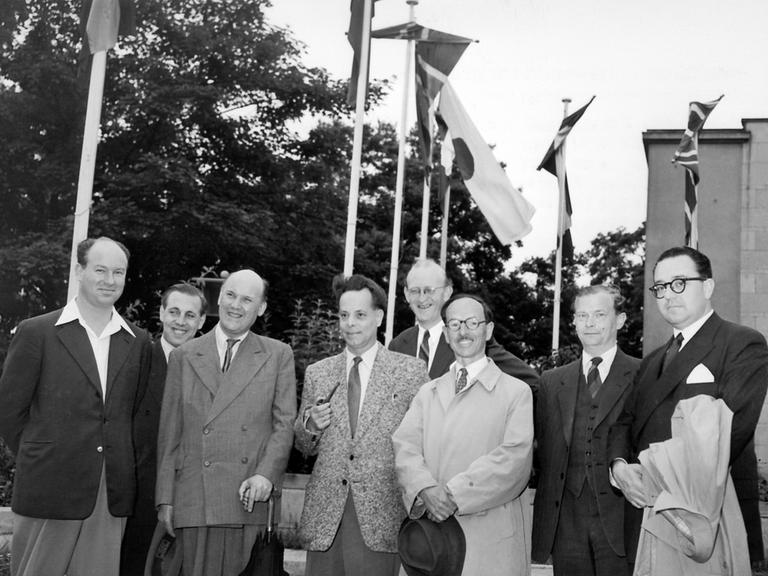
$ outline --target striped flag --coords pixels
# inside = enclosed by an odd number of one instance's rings
[[[370,62],[370,35],[364,40],[363,38],[365,2],[370,2],[370,17],[373,18],[374,14],[375,0],[351,0],[350,7],[350,21],[347,34],[348,40],[353,50],[353,59],[351,72],[347,95],[347,105],[352,109],[356,107],[357,87],[360,70],[360,63],[363,41],[367,42],[368,46],[368,57],[365,64],[366,68],[366,78],[368,78],[368,73]],[[366,84],[366,99],[367,94],[369,78]]]
[[[700,180],[698,150],[698,139],[699,133],[709,115],[720,101],[723,95],[715,100],[708,102],[690,102],[688,124],[672,160],[674,164],[683,166],[686,170],[685,187],[685,245],[698,249],[698,233],[697,214],[698,194],[697,187]]]
[[[562,247],[562,253],[563,261],[572,263],[574,251],[570,229],[571,227],[572,207],[565,163],[563,144],[566,138],[576,123],[582,116],[595,97],[594,95],[583,107],[563,119],[556,135],[537,170],[543,169],[557,177],[559,185],[564,189],[564,199],[560,204],[559,209],[562,213],[560,219],[561,227],[558,231],[558,248]]]

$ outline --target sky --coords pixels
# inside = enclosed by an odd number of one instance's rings
[[[623,0],[420,0],[415,7],[416,20],[422,25],[479,40],[468,48],[450,76],[453,87],[487,143],[494,145],[496,158],[506,164],[506,174],[536,208],[531,233],[523,239],[524,247],[513,249],[513,264],[531,256],[545,255],[554,249],[557,217],[557,182],[551,174],[536,170],[563,118],[563,98],[571,98],[571,113],[596,94],[596,99],[568,137],[566,159],[573,208],[572,233],[576,251],[586,250],[596,235],[622,226],[631,232],[643,222],[646,212],[647,166],[642,141],[644,130],[685,128],[690,100],[707,101],[726,95],[707,121],[706,128],[741,128],[742,118],[768,118],[768,70],[764,56],[768,51],[768,3],[764,0],[648,0],[639,3]],[[305,64],[322,67],[338,79],[349,76],[352,54],[345,35],[349,21],[349,0],[273,0],[275,5],[266,12],[272,24],[290,28],[296,39],[306,44]],[[385,102],[365,117],[367,122],[385,121],[400,124],[406,41],[372,40],[370,77],[391,80],[392,90]],[[405,0],[378,0],[373,29],[407,22],[410,13]],[[409,97],[408,127],[416,121],[412,93]]]

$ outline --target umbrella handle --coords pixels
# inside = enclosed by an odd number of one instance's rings
[[[268,501],[268,512],[267,525],[266,529],[268,540],[274,531],[274,518],[275,500],[273,495],[271,495]]]

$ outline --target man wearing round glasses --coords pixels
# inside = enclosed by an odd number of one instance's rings
[[[679,401],[700,394],[721,398],[733,412],[730,459],[732,476],[747,531],[751,561],[755,562],[763,559],[762,538],[758,504],[758,481],[754,448],[754,433],[768,385],[768,348],[764,337],[757,331],[722,319],[713,310],[711,299],[715,285],[708,256],[690,247],[674,247],[662,253],[655,264],[651,292],[655,298],[660,314],[673,329],[670,341],[644,358],[623,412],[611,430],[608,452],[613,481],[632,506],[627,506],[625,520],[628,559],[634,561],[644,507],[654,505],[642,486],[642,468],[637,462],[637,455],[652,443],[665,441],[671,437],[671,417]]]
[[[456,359],[447,373],[421,387],[393,438],[396,472],[406,508],[413,519],[425,514],[435,522],[442,522],[454,514],[465,535],[466,553],[462,574],[490,576],[522,575],[529,573],[528,538],[524,525],[524,516],[529,506],[528,498],[521,497],[527,485],[531,469],[533,436],[532,394],[527,384],[502,372],[486,354],[485,346],[493,331],[493,317],[490,309],[480,297],[465,294],[452,297],[443,307],[444,333]]]
[[[432,259],[418,259],[408,272],[404,292],[406,300],[415,316],[416,325],[408,328],[396,336],[389,344],[390,350],[421,358],[427,365],[430,378],[437,378],[447,372],[455,357],[443,333],[444,324],[441,315],[441,308],[451,297],[453,290],[450,280],[440,265]],[[535,370],[507,350],[492,337],[486,342],[486,352],[503,372],[527,382],[534,390],[538,385],[538,375]]]

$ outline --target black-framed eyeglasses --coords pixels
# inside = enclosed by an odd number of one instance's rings
[[[487,322],[486,320],[479,320],[475,317],[471,317],[464,320],[453,319],[449,320],[446,324],[449,330],[455,332],[459,331],[462,325],[465,325],[469,330],[473,330],[477,329],[480,325]]]
[[[680,294],[684,292],[686,288],[686,283],[692,281],[704,281],[708,278],[700,277],[686,277],[682,278],[676,278],[669,282],[663,283],[657,283],[650,287],[649,290],[656,299],[663,299],[668,288],[675,294]]]

